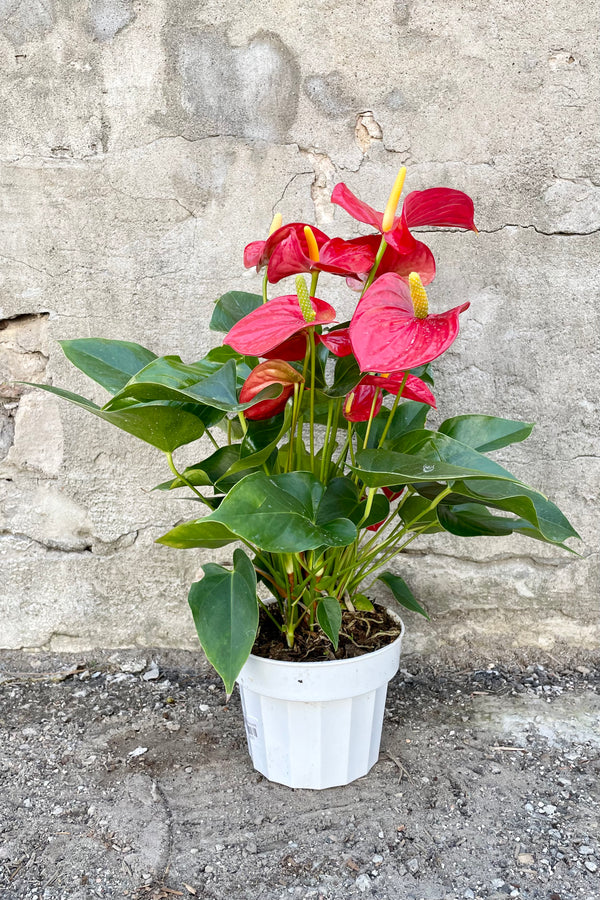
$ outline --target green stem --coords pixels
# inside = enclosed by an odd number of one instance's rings
[[[371,407],[363,445],[363,449],[367,449],[369,436],[370,434],[375,409],[378,398],[382,388],[377,387],[374,395]]]
[[[268,287],[268,272],[266,268],[263,280],[262,290],[263,304],[268,302],[267,285]]]
[[[330,401],[328,405],[328,413],[325,436],[322,448],[322,455],[320,471],[320,479],[323,483],[325,477],[326,457],[326,453],[328,446],[333,417],[333,403]]]
[[[171,471],[175,476],[186,484],[200,500],[212,510],[212,508],[210,504],[190,481],[181,473],[176,469],[171,452],[167,451],[165,453]]]
[[[315,344],[314,329],[309,329],[310,351],[311,382],[310,405],[310,436],[309,434],[311,463],[313,474],[315,466],[314,447],[314,419],[315,397],[316,367],[316,351]]]
[[[310,291],[310,296],[315,296],[316,292],[317,285],[319,277],[320,272],[316,270],[312,272]]]
[[[270,612],[268,608],[268,605],[263,602],[260,597],[257,596],[257,599],[260,606],[266,614],[272,621],[275,625],[279,631],[283,632],[284,628],[275,618]]]
[[[361,294],[361,297],[372,284],[385,251],[387,244],[384,236],[382,234],[380,245],[375,258],[374,264],[370,272]]]
[[[212,435],[208,428],[206,428],[205,433],[217,451],[219,449],[219,445]]]
[[[240,422],[242,429],[243,434],[244,436],[247,432],[247,423],[243,412],[241,410],[238,414],[238,418]]]
[[[405,372],[404,376],[399,389],[396,395],[385,426],[377,448],[381,448],[387,435],[400,400],[403,390],[408,378],[409,373]]]

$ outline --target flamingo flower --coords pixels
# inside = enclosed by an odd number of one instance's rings
[[[477,231],[473,221],[474,211],[473,203],[470,197],[461,191],[447,188],[433,188],[421,191],[412,191],[405,197],[399,217],[395,215],[396,209],[403,185],[406,170],[402,167],[393,188],[384,213],[377,211],[354,195],[346,185],[341,183],[334,188],[331,199],[333,203],[341,206],[354,218],[371,226],[384,236],[387,244],[402,255],[413,251],[417,242],[410,232],[410,228],[427,225],[437,227],[456,227]]]
[[[405,253],[400,253],[391,246],[386,246],[376,272],[375,279],[386,273],[393,272],[406,279],[412,271],[418,273],[424,286],[432,282],[436,272],[436,266],[433,254],[427,245],[420,241],[415,241],[413,249]],[[373,262],[378,251],[381,239],[379,235],[368,235],[355,240],[357,244],[361,242],[366,252],[370,251],[373,255]],[[354,290],[361,291],[367,279],[367,274],[358,273],[347,276],[346,280],[349,287]]]
[[[254,266],[259,270],[266,265],[269,283],[276,283],[286,277],[303,272],[323,271],[344,276],[356,276],[369,272],[374,262],[376,250],[362,239],[346,241],[340,238],[331,239],[320,230],[301,223],[291,223],[284,226],[276,227],[265,241],[257,241],[247,245],[244,251],[244,265],[248,268]],[[278,225],[278,220],[274,220],[274,224]]]
[[[305,223],[291,223],[282,226],[281,214],[277,214],[273,219],[268,238],[263,241],[253,241],[244,248],[244,267],[249,268],[256,266],[257,271],[268,264],[277,246],[292,234],[296,235],[304,252],[308,253],[308,246],[304,231]],[[329,237],[318,229],[314,228],[312,230],[316,242],[319,247],[328,242]]]
[[[271,385],[278,384],[282,386],[282,391],[279,397],[258,402],[244,411],[245,418],[251,420],[260,420],[269,418],[281,412],[284,408],[294,389],[294,385],[303,382],[303,376],[286,362],[281,360],[268,360],[257,365],[252,371],[243,384],[239,397],[240,403],[245,403],[250,401],[265,388]]]
[[[430,314],[425,290],[417,273],[411,273],[408,286],[400,276],[388,272],[375,281],[360,300],[351,321],[349,329],[352,347],[360,368],[364,372],[385,372],[394,373],[422,365],[440,356],[453,342],[457,336],[459,328],[459,315],[470,306],[468,302],[440,314]]]
[[[401,396],[436,408],[435,398],[427,385],[419,377],[403,372],[397,372],[390,375],[366,375],[346,397],[343,410],[344,415],[347,420],[354,422],[368,421],[371,415],[376,416],[382,406],[383,390],[396,396],[402,388]]]
[[[272,299],[248,314],[237,322],[225,337],[224,342],[237,352],[246,355],[262,357],[272,354],[272,351],[285,349],[285,345],[293,338],[309,328],[333,322],[335,318],[335,310],[328,303],[315,297],[310,297],[301,275],[296,282],[303,282],[304,296],[288,295]],[[297,359],[301,356],[287,356],[288,359]],[[301,336],[306,347],[306,338]],[[278,354],[279,359],[284,358]]]

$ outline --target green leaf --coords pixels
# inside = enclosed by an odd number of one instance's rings
[[[579,536],[559,509],[538,491],[525,485],[496,463],[467,445],[439,432],[414,431],[399,439],[394,445],[412,453],[418,453],[419,460],[429,459],[434,467],[449,464],[466,467],[472,470],[479,470],[480,476],[457,476],[453,484],[453,492],[522,517],[541,533],[540,539],[559,544],[570,537]],[[431,479],[420,477],[414,481],[423,482]],[[438,481],[447,480],[446,476],[440,474]],[[533,537],[531,529],[523,532]]]
[[[274,385],[266,388],[249,403],[239,404],[237,397],[237,376],[235,360],[231,359],[224,364],[212,363],[202,360],[191,365],[184,364],[178,356],[169,356],[156,359],[135,375],[115,397],[104,408],[113,410],[123,398],[134,398],[139,401],[169,400],[174,401],[193,402],[222,410],[243,410],[263,399],[278,397],[281,392],[281,385]]]
[[[179,447],[192,442],[201,437],[205,430],[204,423],[195,415],[183,409],[181,404],[171,403],[159,403],[134,405],[117,411],[109,411],[76,394],[53,386],[37,384],[33,386],[47,391],[69,401],[126,432],[165,452],[172,452]]]
[[[78,339],[58,341],[65,355],[76,367],[113,394],[120,390],[129,380],[134,375],[156,358],[154,353],[135,343],[97,338]]]
[[[361,378],[362,374],[354,357],[350,355],[349,356],[338,358],[335,365],[333,384],[323,392],[327,397],[334,398],[340,398],[345,396],[357,385]]]
[[[390,448],[397,452],[406,453],[417,456],[420,460],[436,462],[440,461],[478,471],[482,477],[487,476],[506,478],[512,481],[518,481],[518,479],[497,463],[471,447],[456,440],[442,433],[423,429],[409,432],[396,440]]]
[[[339,634],[342,622],[342,611],[339,601],[334,597],[329,596],[321,599],[318,603],[316,613],[318,622],[320,626],[332,643],[337,652],[339,641]]]
[[[493,515],[484,507],[480,505],[467,503],[452,505],[442,503],[437,506],[437,517],[443,528],[450,533],[464,537],[477,536],[495,536],[510,535],[520,524],[525,524],[524,520],[508,518]]]
[[[368,599],[366,595],[362,594],[357,594],[352,597],[352,603],[357,610],[364,611],[369,611],[371,612],[375,610],[373,603]]]
[[[205,518],[224,523],[234,534],[268,552],[298,552],[324,546],[345,546],[353,542],[357,535],[355,526],[347,519],[338,517],[317,523],[319,504],[326,489],[310,472],[293,472],[271,477],[260,471],[245,477],[232,488],[217,510]]]
[[[199,519],[178,525],[155,541],[177,549],[204,548],[212,549],[219,548],[237,540],[237,537],[219,522],[207,521],[207,516]]]
[[[453,487],[455,492],[478,501],[482,501],[488,506],[510,512],[526,520],[540,532],[543,540],[559,544],[572,537],[579,538],[578,534],[558,507],[540,493],[533,489],[518,483],[514,484],[484,480],[472,480],[467,484],[461,481],[456,482]],[[524,534],[533,536],[529,530],[518,529]]]
[[[523,441],[531,434],[534,424],[490,416],[478,415],[463,415],[448,419],[442,423],[438,430],[452,438],[482,453],[490,452],[517,442]]]
[[[256,468],[268,460],[271,454],[276,448],[279,441],[287,432],[291,423],[292,413],[291,406],[287,405],[284,415],[274,417],[265,421],[264,431],[261,430],[262,421],[248,421],[248,429],[241,446],[239,458],[231,464],[222,477],[228,479],[235,474]]]
[[[408,484],[417,482],[442,481],[461,479],[482,478],[483,471],[454,465],[441,461],[417,458],[413,455],[387,450],[379,450],[369,449],[356,453],[357,466],[350,466],[355,470],[366,485],[374,487]],[[490,474],[488,477],[510,480],[512,476]]]
[[[428,615],[424,609],[417,601],[404,579],[388,571],[381,574],[377,578],[389,587],[395,598],[401,605],[410,610],[418,613],[429,619]]]
[[[253,565],[242,550],[236,549],[233,556],[233,572],[211,562],[203,566],[204,576],[202,580],[192,584],[188,598],[200,642],[209,661],[223,680],[227,694],[231,694],[237,677],[249,656],[257,634],[259,618],[256,590],[256,577]]]
[[[211,330],[227,333],[241,319],[263,304],[263,299],[261,295],[238,291],[231,291],[220,297],[216,302],[209,326]]]
[[[319,506],[317,522],[330,520],[332,518],[341,516],[364,528],[382,521],[389,515],[389,502],[383,494],[377,494],[374,498],[370,513],[366,520],[362,522],[366,510],[367,500],[360,500],[360,492],[355,483],[347,476],[333,478],[329,483]]]
[[[428,534],[437,533],[444,530],[440,524],[437,515],[437,507],[428,511],[432,499],[444,489],[444,485],[436,485],[435,491],[432,490],[430,495],[426,497],[417,494],[409,496],[404,502],[400,510],[401,517],[406,526],[410,528],[412,522],[416,519],[414,528],[419,530],[419,532]]]

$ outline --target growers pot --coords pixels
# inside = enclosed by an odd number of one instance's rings
[[[250,655],[238,678],[249,750],[255,769],[270,780],[295,788],[322,789],[346,784],[368,773],[378,759],[387,686],[398,669],[404,625],[397,615],[388,610],[401,626],[401,633],[392,643],[378,650],[350,659],[315,662],[287,662]]]

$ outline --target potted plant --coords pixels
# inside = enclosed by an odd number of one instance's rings
[[[528,437],[533,425],[486,415],[463,415],[444,420],[437,430],[425,427],[429,410],[436,407],[429,365],[455,341],[466,302],[440,313],[430,313],[425,286],[433,280],[436,266],[430,249],[410,232],[421,225],[475,230],[471,198],[456,189],[438,188],[410,192],[397,212],[406,172],[401,169],[383,214],[374,210],[339,183],[331,199],[374,232],[352,240],[331,237],[303,223],[285,224],[276,216],[267,239],[246,246],[243,262],[263,272],[262,293],[229,292],[216,301],[209,327],[224,334],[223,343],[197,362],[185,363],[177,356],[159,356],[134,343],[92,338],[60,342],[69,360],[112,394],[103,407],[55,386],[39,385],[162,450],[172,476],[156,488],[162,491],[186,491],[200,511],[159,538],[159,543],[180,549],[217,548],[237,543],[230,569],[210,562],[203,566],[204,577],[190,587],[189,600],[201,645],[230,693],[239,680],[250,750],[256,768],[272,779],[296,787],[319,788],[346,783],[366,773],[377,759],[387,684],[398,668],[403,625],[396,614],[372,604],[369,594],[378,578],[403,607],[427,615],[401,576],[385,568],[420,535],[444,531],[463,536],[521,534],[562,547],[577,534],[556,506],[490,458],[488,453]],[[321,297],[320,273],[343,277],[358,294],[350,321],[337,323],[335,309]],[[174,451],[205,436],[214,447],[207,457],[181,471],[173,460]],[[268,288],[291,275],[295,287],[269,299]]]

